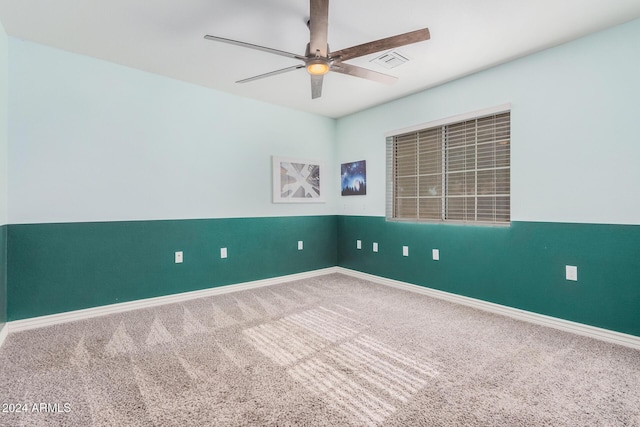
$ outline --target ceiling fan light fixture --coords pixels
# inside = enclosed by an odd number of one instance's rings
[[[312,75],[324,75],[329,71],[330,67],[329,63],[327,61],[320,59],[316,59],[307,62],[306,67],[308,73]]]

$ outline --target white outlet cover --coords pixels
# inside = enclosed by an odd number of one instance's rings
[[[566,280],[572,281],[576,281],[578,280],[577,271],[577,266],[574,266],[566,265]]]
[[[298,250],[303,250],[303,241],[298,241]]]
[[[373,244],[372,248],[373,252],[378,252],[379,246],[378,248],[378,244],[377,242],[373,242]]]
[[[357,240],[356,243],[356,248],[358,249],[362,249],[362,242],[361,240]]]
[[[224,259],[228,257],[227,248],[225,247],[220,249],[220,256],[223,260]]]
[[[409,247],[407,246],[403,246],[403,256],[408,257],[409,255]]]
[[[439,254],[439,249],[432,249],[432,259],[434,260],[438,260],[440,259]]]
[[[183,263],[183,253],[182,251],[179,251],[175,252],[175,263]]]

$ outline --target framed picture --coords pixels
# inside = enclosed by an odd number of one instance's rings
[[[366,195],[366,161],[364,160],[341,164],[341,196]]]
[[[322,162],[273,156],[273,203],[314,203],[325,201],[325,195],[323,191],[322,181],[324,170],[324,166]]]

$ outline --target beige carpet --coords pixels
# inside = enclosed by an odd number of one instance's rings
[[[295,282],[11,334],[0,351],[0,426],[265,426],[370,426],[640,426],[640,352],[530,324],[336,274]]]

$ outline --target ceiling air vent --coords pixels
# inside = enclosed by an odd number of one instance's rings
[[[390,69],[397,67],[409,61],[407,57],[401,54],[396,51],[389,51],[371,60],[370,62],[381,66],[385,68]]]

